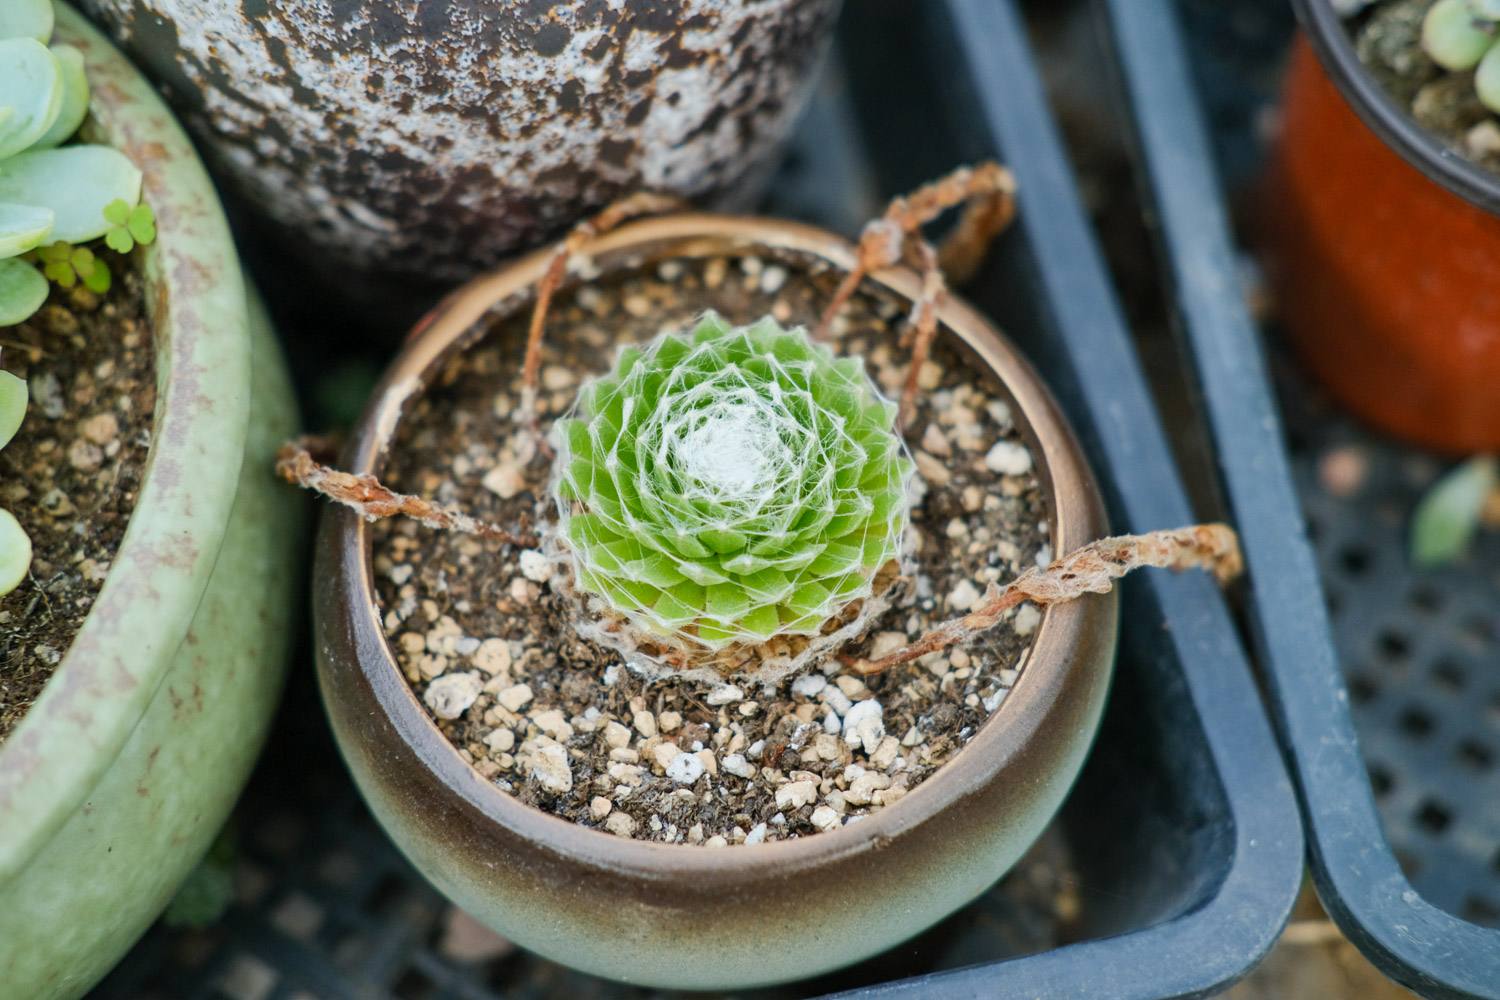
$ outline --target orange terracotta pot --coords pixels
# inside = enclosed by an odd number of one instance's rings
[[[1284,89],[1282,132],[1272,153],[1262,192],[1261,240],[1270,279],[1292,344],[1313,373],[1344,406],[1382,429],[1428,447],[1455,453],[1500,449],[1500,218],[1445,189],[1396,153],[1364,123],[1324,71],[1307,39],[1298,35]],[[1431,151],[1406,151],[1416,161]]]

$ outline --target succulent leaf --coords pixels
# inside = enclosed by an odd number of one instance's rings
[[[82,52],[72,45],[57,45],[50,48],[59,66],[63,97],[58,115],[46,132],[31,145],[38,149],[55,147],[70,138],[77,130],[87,114],[89,105],[89,88],[85,70],[85,61]]]
[[[31,263],[15,259],[0,259],[0,328],[19,323],[33,315],[46,299],[48,292],[47,280]],[[0,409],[3,409],[4,388],[0,388]]]
[[[27,38],[42,42],[50,38],[54,24],[54,13],[51,0],[6,0],[0,7],[0,39]]]
[[[29,397],[27,383],[12,373],[0,371],[0,449],[7,445],[18,429],[24,417]]]
[[[554,490],[562,537],[572,552],[579,587],[604,599],[638,629],[711,649],[791,633],[814,634],[851,601],[870,595],[875,572],[896,555],[907,520],[907,488],[913,468],[893,430],[895,408],[884,402],[857,363],[837,359],[800,329],[785,331],[771,318],[738,329],[709,312],[686,337],[664,334],[645,346],[622,349],[612,372],[583,386],[575,417],[558,423],[559,456]]]
[[[1414,564],[1423,568],[1435,568],[1456,561],[1467,550],[1479,528],[1482,509],[1490,493],[1500,487],[1500,462],[1494,455],[1480,455],[1472,458],[1442,476],[1422,498],[1413,515],[1410,540],[1410,555]]]
[[[0,509],[0,596],[15,589],[25,577],[30,565],[32,551],[30,539],[14,516],[7,511]]]
[[[1466,0],[1439,0],[1429,10],[1423,21],[1422,32],[1422,47],[1435,62],[1449,70],[1466,70],[1475,66],[1494,42],[1494,35],[1482,21],[1477,21]]]
[[[1490,47],[1476,67],[1474,81],[1475,91],[1482,104],[1492,112],[1500,112],[1500,45]]]
[[[0,161],[0,202],[11,202],[48,208],[56,214],[51,238],[77,244],[97,238],[109,230],[110,224],[104,215],[104,207],[119,198],[134,208],[139,199],[142,174],[121,151],[105,146],[81,144],[52,149],[31,150]]]
[[[62,70],[54,54],[42,43],[32,38],[7,38],[0,41],[0,104],[15,109],[0,126],[0,160],[29,148],[45,134],[56,120],[63,106],[65,93]]]
[[[53,213],[48,209],[30,205],[0,202],[0,259],[14,257],[38,246],[51,232],[54,222]]]

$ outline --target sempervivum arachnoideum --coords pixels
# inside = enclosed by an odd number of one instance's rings
[[[800,329],[784,330],[771,318],[737,329],[710,312],[685,336],[663,334],[644,346],[623,348],[613,371],[584,385],[575,414],[559,423],[559,457],[554,485],[560,518],[559,535],[569,552],[576,588],[591,596],[606,621],[589,632],[628,653],[656,650],[655,661],[690,666],[712,660],[724,672],[744,666],[749,657],[732,652],[761,646],[763,664],[780,674],[855,632],[868,617],[877,576],[897,557],[908,520],[908,484],[914,467],[893,429],[896,407],[879,395],[857,359],[838,358]],[[785,638],[769,657],[764,643]]]

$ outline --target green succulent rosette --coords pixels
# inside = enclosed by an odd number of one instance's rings
[[[584,385],[574,415],[559,422],[559,455],[554,486],[562,539],[571,553],[576,585],[649,635],[718,650],[735,643],[759,643],[778,635],[815,635],[853,601],[870,596],[876,571],[897,556],[908,515],[907,487],[914,468],[893,428],[897,408],[879,395],[857,358],[836,358],[801,329],[785,330],[771,318],[737,329],[711,312],[686,336],[668,334],[621,351],[613,371]]]

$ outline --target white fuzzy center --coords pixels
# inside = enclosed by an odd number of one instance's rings
[[[773,491],[793,460],[790,450],[776,429],[776,422],[769,406],[754,398],[716,403],[692,415],[674,449],[682,472],[718,502],[732,503]]]

